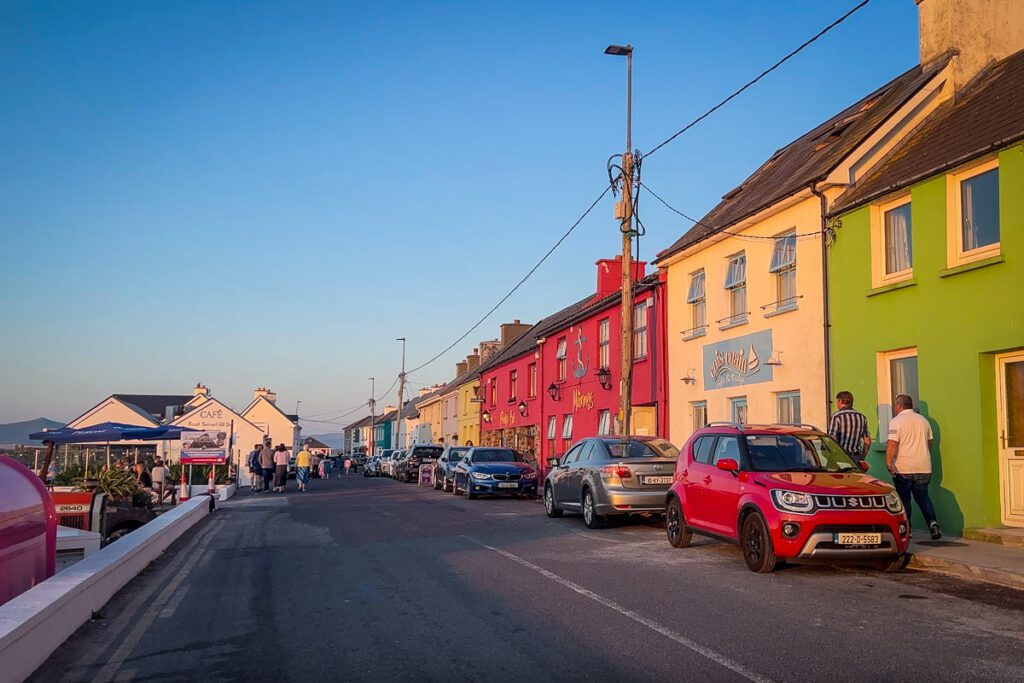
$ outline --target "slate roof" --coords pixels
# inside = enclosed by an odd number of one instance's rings
[[[374,420],[375,424],[379,424],[390,421],[397,420],[398,410],[392,410],[382,415],[376,416]]]
[[[877,169],[867,175],[863,182],[852,188],[839,198],[830,213],[836,215],[995,150],[1024,139],[1024,49],[995,64],[979,75],[952,101],[944,103],[906,140],[881,161]]]
[[[824,178],[901,106],[915,94],[947,64],[948,54],[924,67],[918,65],[861,99],[776,152],[739,186],[723,196],[722,201],[669,247],[659,253],[655,264],[769,207],[773,204],[810,186],[813,182]]]
[[[403,420],[408,419],[418,418],[419,412],[416,406],[416,402],[412,400],[408,400],[402,411],[401,417]]]
[[[307,437],[303,442],[306,447],[311,448],[326,449],[330,449],[330,446],[317,439],[313,437]]]
[[[138,408],[144,413],[161,420],[165,417],[165,411],[168,406],[175,406],[174,417],[180,416],[184,411],[184,405],[193,399],[193,395],[159,395],[137,394],[115,394],[111,396]]]
[[[370,416],[368,415],[360,419],[344,428],[346,431],[355,429],[370,425]]]

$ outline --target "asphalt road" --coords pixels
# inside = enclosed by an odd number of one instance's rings
[[[790,566],[767,576],[749,573],[736,547],[706,540],[684,551],[670,548],[659,524],[640,521],[588,532],[577,517],[549,520],[536,500],[471,500],[389,480],[354,477],[312,482],[310,493],[239,495],[197,526],[119,594],[35,673],[35,681],[192,680],[638,681],[995,680],[1024,681],[1024,594],[924,573],[883,574],[869,570]]]

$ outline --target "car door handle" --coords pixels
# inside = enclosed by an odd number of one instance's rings
[[[688,471],[689,470],[685,469],[680,472],[681,479],[682,478],[686,478],[688,474]]]
[[[710,484],[712,480],[713,479],[709,476],[705,476],[704,480],[702,481],[706,484]]]

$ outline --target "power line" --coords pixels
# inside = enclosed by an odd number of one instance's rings
[[[612,188],[607,185],[600,194],[575,222],[513,288],[498,301],[489,311],[462,335],[448,346],[429,360],[422,364],[410,370],[406,374],[414,373],[436,361],[462,341],[486,320],[525,283],[548,258],[569,236],[582,222]]]
[[[747,83],[689,123],[681,129],[663,141],[645,154],[649,156],[675,139],[752,86],[793,57],[868,4],[871,0],[862,0],[862,1],[795,49]]]
[[[754,241],[773,241],[779,239],[780,236],[761,236],[723,230],[711,226],[691,217],[673,206],[652,190],[646,184],[640,183],[641,187],[649,193],[670,210],[696,225],[698,225],[714,232],[714,234],[723,234]],[[809,238],[821,236],[821,231],[814,232],[785,235],[781,237]]]

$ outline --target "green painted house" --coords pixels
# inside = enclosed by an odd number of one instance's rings
[[[832,204],[835,238],[829,251],[829,300],[831,308],[832,389],[853,391],[856,408],[867,415],[875,442],[868,458],[872,473],[888,480],[884,457],[886,434],[894,396],[908,393],[931,423],[935,436],[931,493],[943,529],[956,534],[971,528],[1024,525],[1024,51],[983,68],[925,119],[879,166]],[[924,526],[915,504],[914,527]]]
[[[376,417],[374,424],[374,453],[378,454],[385,449],[390,449],[394,447],[394,437],[397,419],[397,411],[388,405],[383,415]]]

